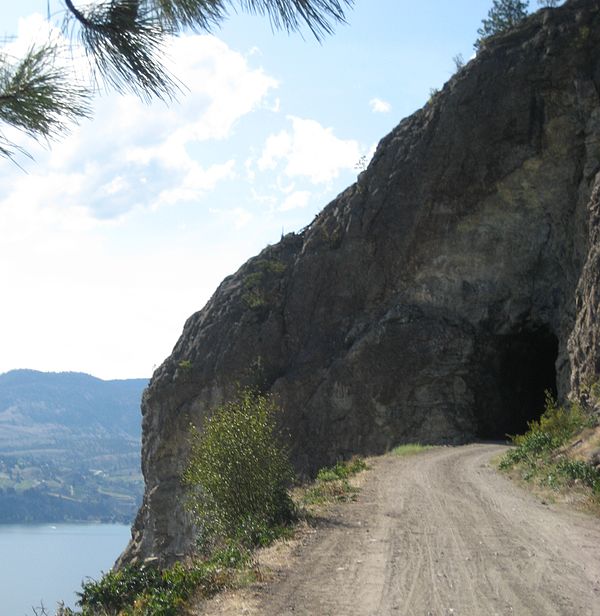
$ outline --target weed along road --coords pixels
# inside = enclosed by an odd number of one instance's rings
[[[297,544],[278,556],[274,547],[263,566],[275,569],[270,581],[215,599],[205,606],[207,614],[279,616],[530,616],[600,616],[600,520],[556,505],[547,505],[501,475],[490,464],[490,460],[505,449],[499,445],[481,444],[430,450],[411,456],[385,456],[374,460],[370,469],[362,477],[363,485],[357,501],[333,507],[314,531],[307,531]]]

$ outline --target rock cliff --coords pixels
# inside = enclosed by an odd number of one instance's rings
[[[477,438],[494,438],[519,430],[542,409],[544,389],[554,389],[564,398],[598,375],[600,358],[598,322],[600,250],[598,219],[600,210],[600,8],[595,0],[570,0],[562,8],[541,10],[507,35],[495,37],[420,110],[402,122],[380,142],[370,166],[302,232],[285,236],[224,280],[204,309],[189,318],[171,356],[156,371],[143,399],[143,467],[147,491],[122,562],[153,557],[167,563],[193,550],[193,533],[184,509],[180,477],[187,455],[187,429],[233,392],[238,382],[256,384],[278,396],[293,440],[293,458],[298,469],[306,472],[353,453],[377,453],[405,441],[458,443]]]

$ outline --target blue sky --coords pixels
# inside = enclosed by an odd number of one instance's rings
[[[0,284],[3,289],[0,372],[23,367],[49,371],[82,370],[103,378],[146,377],[169,354],[181,332],[185,319],[204,305],[220,281],[268,244],[277,242],[283,232],[296,231],[310,223],[316,213],[356,178],[358,161],[372,152],[377,142],[403,118],[425,104],[432,88],[441,88],[454,71],[454,55],[472,56],[476,32],[492,0],[357,0],[346,24],[320,44],[309,35],[273,33],[267,20],[234,13],[213,36],[188,34],[173,41],[169,53],[174,69],[188,89],[178,103],[145,105],[131,96],[106,93],[95,98],[93,119],[73,128],[70,135],[44,147],[9,133],[32,152],[35,160],[19,159],[24,171],[8,161],[0,161]],[[47,0],[20,0],[3,9],[4,37],[13,37],[8,52],[16,54],[33,40],[47,35]]]

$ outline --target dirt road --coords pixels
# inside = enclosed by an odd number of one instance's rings
[[[495,445],[472,445],[464,447],[435,449],[415,456],[378,458],[366,476],[358,501],[334,508],[328,520],[292,550],[270,583],[221,598],[207,606],[205,614],[279,616],[507,616],[600,616],[600,521],[553,505],[544,504],[497,473],[488,462],[503,449]]]

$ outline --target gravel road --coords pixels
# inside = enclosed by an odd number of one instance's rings
[[[501,445],[475,445],[453,448],[441,448],[406,457],[384,456],[375,460],[366,475],[358,501],[333,508],[321,525],[280,558],[273,581],[217,599],[204,607],[203,614],[279,616],[505,616],[600,616],[600,520],[554,505],[546,505],[499,474],[490,465],[489,461],[504,449]]]

